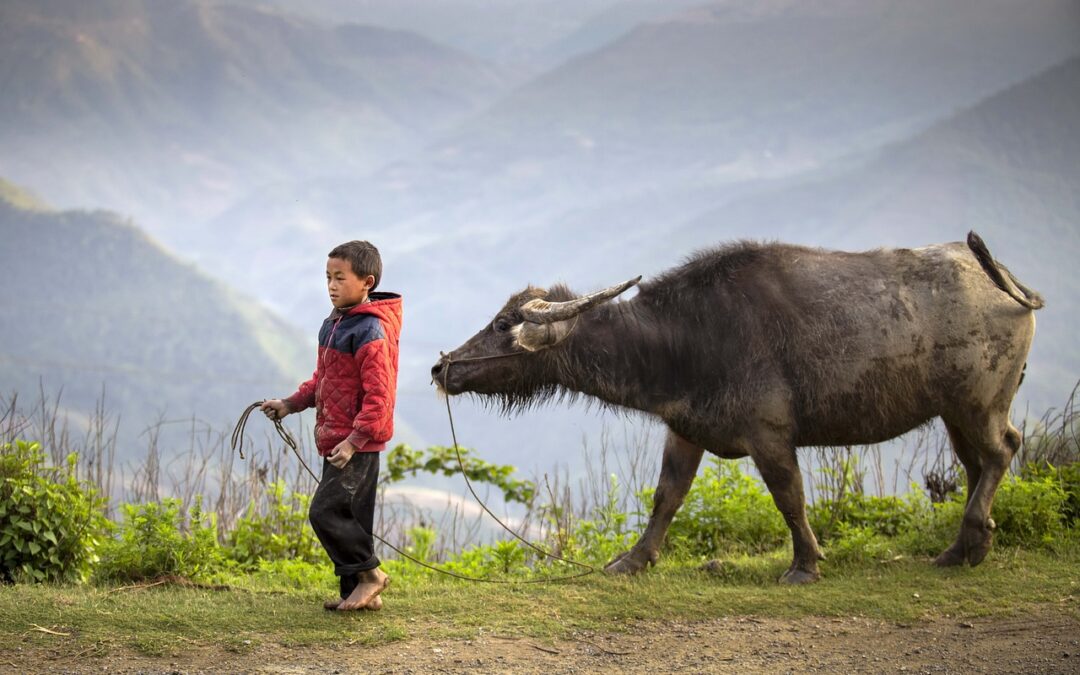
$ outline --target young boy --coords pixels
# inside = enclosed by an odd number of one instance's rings
[[[320,329],[317,366],[313,376],[288,398],[265,401],[261,408],[269,418],[279,418],[316,406],[315,434],[317,450],[324,459],[321,481],[310,504],[309,520],[340,576],[340,599],[326,601],[325,608],[338,610],[381,609],[380,593],[388,586],[391,578],[379,569],[372,534],[380,453],[392,436],[402,310],[401,295],[374,291],[382,275],[382,262],[377,248],[365,241],[352,241],[339,245],[329,252],[326,267],[327,288],[334,308]]]

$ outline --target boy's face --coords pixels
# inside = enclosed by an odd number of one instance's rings
[[[359,277],[355,274],[348,260],[336,258],[328,258],[326,272],[328,292],[333,306],[340,309],[359,304],[367,300],[368,293],[375,282],[374,276]]]

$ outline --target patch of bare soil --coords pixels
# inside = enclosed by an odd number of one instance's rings
[[[263,644],[242,655],[216,647],[178,647],[182,657],[154,658],[132,654],[65,654],[43,649],[7,648],[0,657],[0,669],[13,668],[13,672],[85,673],[199,673],[228,672],[280,674],[377,673],[588,673],[592,672],[783,673],[795,672],[856,673],[1080,673],[1080,619],[1068,612],[1043,609],[1024,617],[962,620],[938,619],[904,625],[861,618],[806,618],[797,620],[726,617],[698,622],[644,622],[627,634],[583,632],[555,641],[483,633],[471,640],[428,640],[420,637],[373,648],[354,646],[290,648]]]

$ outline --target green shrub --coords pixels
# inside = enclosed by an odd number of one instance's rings
[[[76,479],[77,456],[68,455],[66,468],[44,466],[45,459],[40,444],[18,441],[2,444],[0,455],[0,577],[8,581],[85,580],[109,525],[102,512],[107,500],[97,497],[97,491]]]
[[[739,463],[714,459],[694,482],[682,507],[673,520],[668,536],[669,544],[691,555],[709,556],[736,551],[761,552],[771,550],[783,544],[788,537],[789,530],[770,496],[760,481],[742,471]]]
[[[209,573],[223,558],[217,542],[216,520],[213,514],[202,512],[200,498],[189,511],[186,528],[179,499],[166,499],[140,505],[123,504],[124,522],[120,528],[119,538],[108,541],[103,548],[97,574],[100,579],[111,581],[137,581],[171,575],[193,578]]]
[[[830,564],[843,564],[877,562],[890,560],[897,555],[898,547],[893,539],[884,535],[871,526],[840,523],[825,550]]]
[[[1049,477],[1058,482],[1064,495],[1064,499],[1061,509],[1064,526],[1074,529],[1080,519],[1080,462],[1070,463],[1059,467],[1043,462],[1026,464],[1022,469],[1020,475],[1027,480]]]
[[[895,536],[906,527],[914,516],[916,509],[911,500],[894,496],[877,497],[856,493],[850,493],[837,500],[824,501],[811,505],[807,512],[810,524],[822,545],[840,534],[841,528],[868,528],[877,534],[889,537]]]
[[[311,500],[311,496],[295,493],[287,494],[284,481],[279,480],[271,485],[268,494],[268,506],[265,513],[259,513],[254,502],[250,504],[246,515],[238,520],[227,538],[226,553],[229,558],[247,567],[255,567],[261,561],[286,560],[301,560],[313,563],[323,562],[324,558],[321,547],[308,519],[308,508]]]
[[[414,450],[404,444],[399,444],[387,453],[384,473],[380,483],[393,484],[422,472],[434,475],[453,476],[461,472],[462,467],[470,482],[491,484],[502,491],[505,501],[531,505],[536,493],[536,485],[532,482],[511,477],[516,470],[512,465],[495,465],[472,455],[470,449],[460,449],[461,464],[458,460],[458,454],[453,447],[432,446],[424,450]]]
[[[1051,546],[1058,542],[1065,533],[1064,514],[1066,495],[1055,473],[1025,478],[1010,475],[1003,481],[996,495],[992,509],[992,516],[997,525],[995,541],[998,545],[1009,546],[1044,547]]]
[[[463,575],[478,578],[494,578],[521,575],[532,571],[527,565],[532,556],[533,552],[516,540],[503,540],[490,545],[483,545],[470,547],[446,563],[443,568]]]
[[[629,515],[619,507],[619,489],[617,477],[613,474],[609,476],[608,489],[604,503],[597,505],[587,519],[579,519],[567,529],[558,510],[550,511],[549,517],[556,529],[548,546],[552,553],[564,558],[597,564],[603,564],[630,548],[636,535],[628,527]],[[555,561],[548,558],[539,562],[544,565]],[[641,499],[648,500],[647,496],[641,495]]]
[[[929,499],[914,483],[908,496],[911,507],[911,516],[906,525],[901,528],[896,537],[897,546],[901,551],[913,555],[926,555],[935,556],[951,545],[958,535],[964,509],[964,497],[957,493],[943,503],[932,503]]]

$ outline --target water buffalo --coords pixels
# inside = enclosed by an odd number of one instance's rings
[[[668,429],[654,505],[647,527],[635,546],[606,565],[609,572],[635,573],[656,562],[668,525],[685,497],[705,450],[723,458],[751,457],[792,533],[794,560],[780,581],[802,584],[819,578],[820,547],[808,523],[796,447],[879,443],[941,417],[967,476],[967,504],[957,540],[936,558],[937,565],[979,564],[990,550],[994,525],[989,515],[995,492],[1022,438],[1008,417],[1035,330],[1034,310],[1043,307],[1043,299],[995,261],[979,236],[970,232],[968,241],[908,249],[839,252],[781,244],[736,243],[696,253],[684,264],[640,285],[636,298],[607,302],[637,283],[640,278],[582,297],[559,285],[547,290],[530,287],[512,296],[487,326],[432,367],[433,380],[449,395],[469,392],[493,399],[506,413],[557,397],[587,395],[607,405],[644,412],[661,420]]]

